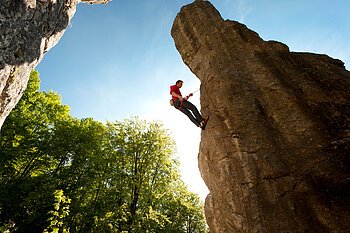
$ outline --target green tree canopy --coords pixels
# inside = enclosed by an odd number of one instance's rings
[[[196,195],[188,191],[180,178],[178,162],[174,156],[175,144],[160,122],[147,122],[136,117],[120,121],[101,123],[90,118],[78,119],[69,116],[69,108],[61,103],[60,96],[55,92],[39,92],[39,75],[34,70],[30,77],[27,90],[18,104],[6,120],[0,134],[0,231],[8,229],[12,232],[157,232],[206,232],[202,203]]]

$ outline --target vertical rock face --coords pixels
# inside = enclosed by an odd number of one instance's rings
[[[201,108],[204,115],[210,115],[210,120],[201,138],[199,157],[199,165],[202,176],[210,191],[205,203],[206,217],[212,232],[259,232],[263,233],[300,232],[350,232],[350,73],[346,70],[342,62],[324,55],[290,52],[287,46],[278,42],[262,40],[259,36],[244,25],[234,21],[223,20],[215,8],[208,1],[197,1],[182,8],[175,20],[171,32],[177,48],[186,64],[201,81]]]
[[[77,5],[81,0],[1,0],[0,3],[0,129],[6,117],[19,100],[26,86],[30,72],[41,60],[44,54],[57,43],[63,34],[71,18],[74,14]],[[83,2],[94,4],[106,3],[110,0],[83,0]]]

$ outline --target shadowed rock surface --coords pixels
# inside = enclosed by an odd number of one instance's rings
[[[30,71],[40,62],[46,52],[54,46],[59,41],[76,10],[76,5],[80,2],[85,2],[95,4],[107,3],[110,0],[13,0],[0,0],[0,128],[8,114],[17,103],[26,87]]]
[[[234,21],[223,20],[215,8],[207,1],[196,1],[191,4],[183,7],[175,19],[171,33],[184,62],[201,81],[201,109],[204,115],[210,115],[210,120],[201,137],[199,157],[199,166],[202,176],[210,191],[205,204],[207,222],[213,233],[250,232],[273,233],[290,232],[333,232],[341,233],[350,232],[350,72],[344,68],[343,62],[325,55],[290,52],[287,46],[279,42],[262,40],[257,33],[250,30],[244,25]]]

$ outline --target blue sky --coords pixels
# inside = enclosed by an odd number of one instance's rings
[[[168,105],[169,96],[169,88],[178,78],[185,81],[182,92],[187,94],[198,89],[200,84],[198,80],[183,63],[170,35],[171,26],[176,15],[182,6],[193,2],[189,0],[115,0],[106,5],[97,5],[79,4],[70,25],[57,45],[48,52],[37,68],[40,74],[42,90],[54,90],[62,96],[63,103],[70,106],[71,114],[79,118],[91,117],[102,122],[120,120],[136,115],[148,120],[161,120],[170,131],[177,144],[183,178],[190,190],[199,193],[203,199],[207,192],[206,188],[200,177],[197,164],[200,131],[182,114]],[[299,51],[325,54],[343,61],[348,69],[350,65],[350,47],[348,42],[350,37],[350,19],[348,12],[350,8],[350,1],[344,0],[214,0],[210,1],[219,11],[224,18],[239,21],[258,33],[265,40],[276,40],[288,45],[291,51]],[[200,108],[198,91],[192,99],[193,103]]]

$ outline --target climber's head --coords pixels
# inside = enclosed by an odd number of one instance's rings
[[[183,81],[182,80],[178,80],[177,82],[176,80],[176,84],[180,89],[182,87],[183,83]]]

